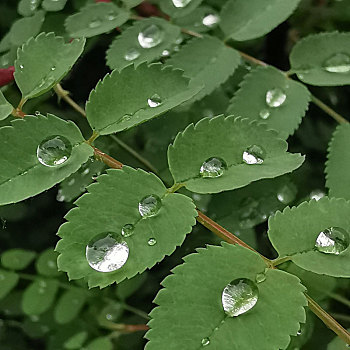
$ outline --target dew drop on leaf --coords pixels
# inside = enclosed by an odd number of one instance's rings
[[[122,231],[122,236],[125,237],[129,237],[133,235],[134,231],[135,228],[133,224],[127,224],[123,226]]]
[[[143,217],[150,217],[156,215],[160,209],[162,204],[160,198],[156,195],[154,194],[143,197],[141,200],[138,207],[140,215]]]
[[[218,15],[214,14],[209,14],[204,17],[203,16],[202,22],[204,26],[211,28],[215,26],[220,20],[220,17]]]
[[[311,191],[310,195],[310,199],[315,199],[317,201],[324,197],[325,195],[325,193],[321,190],[318,189]]]
[[[225,161],[221,158],[217,157],[212,157],[208,159],[201,165],[199,173],[202,178],[216,178],[222,176],[227,169],[227,165]]]
[[[255,164],[262,164],[264,160],[265,156],[265,152],[263,148],[257,145],[250,145],[243,153],[243,160],[245,163],[250,165]]]
[[[51,68],[51,71],[55,71],[56,69],[55,65],[54,67],[53,65]]]
[[[98,19],[93,19],[89,24],[89,28],[93,29],[98,27],[101,26],[102,22]]]
[[[323,253],[330,254],[338,255],[348,248],[349,244],[349,233],[342,228],[338,227],[330,227],[322,231],[321,231],[317,237],[315,245],[316,250]]]
[[[264,109],[259,112],[259,117],[264,120],[268,119],[270,115],[270,113],[268,109]]]
[[[206,346],[210,344],[210,339],[206,337],[207,338],[203,338],[201,342],[202,346]]]
[[[285,101],[287,96],[286,95],[280,88],[273,88],[275,89],[268,90],[266,94],[266,103],[269,107],[276,108],[281,106]]]
[[[255,283],[249,279],[244,278],[240,278],[234,280],[227,285],[224,289],[222,293],[222,302],[223,308],[226,314],[231,317],[238,316],[246,312],[255,306],[258,300],[258,296],[259,292],[257,287]]]
[[[325,61],[324,65],[324,69],[329,72],[334,73],[346,73],[350,72],[350,59],[349,55],[342,53],[338,53],[333,56]]]
[[[37,158],[41,164],[50,167],[54,167],[62,164],[66,162],[69,158],[71,154],[72,150],[72,146],[70,142],[67,138],[58,135],[54,135],[47,138],[41,142],[37,149]]]
[[[160,44],[162,41],[164,33],[162,29],[158,26],[153,24],[143,29],[138,35],[138,41],[141,47],[146,48],[146,49],[154,47]]]
[[[256,276],[256,283],[261,283],[265,281],[266,280],[266,276],[265,273],[258,273]]]
[[[129,254],[129,248],[126,242],[122,241],[121,237],[115,233],[111,232],[105,232],[100,234],[99,234],[92,239],[86,247],[86,258],[90,266],[95,270],[101,272],[108,272],[115,271],[123,267],[127,261]]]
[[[106,16],[106,19],[110,21],[114,20],[116,17],[116,13],[113,11],[109,12]]]
[[[278,189],[277,195],[277,199],[282,203],[286,205],[287,205],[294,201],[296,197],[297,191],[296,187],[291,184],[286,184],[284,185]]]
[[[124,56],[124,59],[127,61],[132,61],[136,59],[140,56],[140,52],[134,48],[129,48],[131,49],[127,50]]]
[[[170,51],[168,50],[163,50],[162,55],[162,57],[168,57],[170,55]]]
[[[147,243],[148,243],[149,246],[154,246],[157,242],[155,238],[150,238]]]
[[[149,106],[149,107],[153,108],[157,107],[162,104],[162,102],[161,98],[158,94],[154,94],[149,98],[148,98],[147,102]]]
[[[175,7],[180,8],[186,7],[191,1],[192,0],[172,0],[173,3]]]

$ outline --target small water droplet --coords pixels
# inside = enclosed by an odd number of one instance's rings
[[[140,52],[134,48],[131,48],[127,50],[124,56],[124,59],[127,61],[132,61],[136,59],[140,56]]]
[[[82,176],[83,174],[84,176],[88,174],[89,174],[90,170],[91,169],[87,168],[82,172]]]
[[[40,115],[40,111],[35,111],[35,115],[38,116]]]
[[[73,178],[69,180],[67,184],[68,186],[72,186],[75,182],[75,179]]]
[[[313,199],[315,199],[317,201],[324,197],[325,195],[325,193],[323,191],[319,190],[313,190],[310,194],[310,198]]]
[[[164,33],[162,29],[156,25],[153,24],[143,29],[138,35],[138,41],[141,47],[146,48],[151,48],[156,46],[160,44],[162,41]]]
[[[208,159],[201,165],[199,173],[201,177],[206,178],[216,178],[222,176],[225,171],[228,168],[226,163],[222,158],[216,157],[212,157]]]
[[[192,0],[172,0],[173,3],[175,7],[180,8],[186,7],[191,1]]]
[[[127,224],[123,226],[122,231],[122,236],[125,237],[129,237],[133,235],[134,231],[135,228],[133,224]]]
[[[348,248],[349,244],[349,233],[342,228],[338,227],[330,227],[320,232],[316,240],[315,246],[316,250],[323,253],[330,254],[338,255]]]
[[[227,285],[224,289],[222,293],[222,302],[223,308],[226,314],[231,317],[238,316],[246,312],[255,306],[258,300],[258,296],[259,292],[257,287],[255,283],[248,279],[244,278],[240,278],[234,280]]]
[[[113,11],[109,12],[106,16],[106,19],[110,21],[114,20],[117,16],[115,12]]]
[[[149,246],[154,246],[157,242],[155,238],[150,238],[147,243],[148,243]]]
[[[245,163],[250,165],[255,164],[262,164],[264,160],[265,156],[265,152],[263,148],[257,145],[250,145],[243,153],[243,160]]]
[[[19,66],[21,70],[24,68],[24,67],[21,63]]]
[[[297,191],[297,187],[292,184],[286,184],[279,188],[279,189],[277,193],[277,199],[282,203],[286,205],[287,205],[294,201],[296,197]]]
[[[297,332],[297,336],[301,335],[302,333],[302,329],[300,328]]]
[[[56,69],[55,65],[54,67],[53,65],[51,68],[51,71],[55,71]]]
[[[97,19],[93,19],[89,24],[89,26],[88,24],[89,28],[93,29],[98,27],[101,26],[102,23],[101,20]]]
[[[258,273],[256,276],[256,283],[261,283],[265,281],[266,280],[266,276],[265,273]]]
[[[57,194],[56,199],[57,201],[62,202],[65,200],[65,196],[63,194],[61,189],[60,189]]]
[[[259,112],[259,117],[264,120],[268,119],[270,115],[270,111],[268,109],[264,109]]]
[[[128,114],[127,114],[123,116],[120,121],[123,122],[125,122],[131,120],[132,116]]]
[[[101,272],[108,272],[115,271],[119,269],[124,266],[127,261],[129,254],[129,248],[126,242],[122,241],[120,236],[115,233],[111,232],[104,232],[94,237],[86,247],[86,258],[90,266],[95,270]]]
[[[71,154],[72,150],[72,146],[69,140],[62,136],[57,135],[53,135],[43,140],[37,148],[37,158],[41,164],[50,167],[54,167],[62,164],[66,162],[69,158]]]
[[[162,204],[160,199],[158,195],[153,194],[151,195],[146,196],[140,200],[138,207],[139,211],[139,212],[142,217],[150,217],[156,215],[160,209]]]
[[[350,72],[350,59],[349,55],[342,53],[338,53],[333,56],[325,61],[324,66],[323,66],[326,71],[333,73],[346,73]]]
[[[207,336],[206,338],[203,338],[201,342],[202,346],[206,346],[210,344],[210,340]]]
[[[275,89],[268,90],[266,94],[266,102],[269,107],[276,108],[281,106],[285,101],[287,96],[286,95],[280,88],[273,88]]]
[[[168,50],[163,50],[162,55],[162,57],[168,57],[170,55],[170,51]]]
[[[207,27],[211,28],[217,25],[217,24],[220,20],[220,17],[216,14],[209,14],[204,17],[203,17],[202,21],[203,25],[207,26]]]
[[[162,102],[161,98],[158,94],[154,94],[147,100],[149,107],[153,108],[157,107],[162,104]]]

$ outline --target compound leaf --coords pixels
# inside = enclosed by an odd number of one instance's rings
[[[36,255],[36,253],[32,251],[21,249],[12,249],[5,251],[1,256],[1,264],[5,267],[12,270],[22,270],[26,268],[34,259]]]
[[[203,0],[163,0],[159,2],[160,9],[167,14],[172,18],[181,17],[190,13],[194,10],[200,5]]]
[[[100,286],[101,288],[116,282],[120,282],[126,278],[130,278],[152,266],[163,259],[165,255],[169,255],[182,243],[194,224],[197,213],[191,199],[184,195],[169,193],[158,177],[142,170],[136,170],[125,166],[120,170],[109,170],[106,175],[101,175],[97,180],[98,182],[88,187],[88,193],[79,198],[76,202],[78,207],[71,210],[66,217],[68,222],[62,225],[57,234],[62,238],[55,249],[61,253],[58,259],[58,265],[60,269],[67,272],[70,279],[87,278],[90,287]],[[107,232],[121,233],[125,224],[134,224],[134,233],[128,237],[123,237],[129,248],[129,256],[127,262],[118,270],[106,273],[97,271],[90,267],[85,255],[86,247],[93,238],[99,234]],[[142,218],[138,209],[138,204],[142,198],[152,194],[161,198],[161,207],[157,215],[150,217]],[[151,238],[155,239],[156,244],[149,246],[148,242]]]
[[[266,34],[288,18],[294,11],[301,0],[229,0],[222,8],[220,16],[221,20],[220,25],[223,31],[227,37],[239,41],[244,41],[260,37]]]
[[[170,67],[165,67],[160,64],[153,64],[149,66],[142,64],[136,68],[132,66],[127,67],[120,72],[116,70],[109,74],[101,81],[97,85],[90,95],[89,100],[86,105],[86,110],[88,121],[94,130],[103,135],[121,131],[132,127],[157,116],[177,106],[191,98],[200,90],[199,86],[193,84],[189,85],[189,79],[183,76],[183,72],[179,70],[174,70]]]
[[[0,145],[0,166],[2,170],[0,174],[0,205],[17,202],[40,193],[50,188],[67,177],[74,172],[93,154],[93,150],[84,140],[79,129],[73,122],[65,121],[50,114],[46,117],[42,115],[34,116],[29,115],[22,119],[17,119],[11,122],[12,126],[7,126],[0,128],[0,137],[2,141]],[[38,146],[46,139],[57,136],[64,137],[70,143],[72,148],[70,157],[63,164],[55,166],[45,166],[38,160],[37,153]]]
[[[23,100],[35,97],[42,94],[50,89],[64,77],[82,53],[85,43],[85,39],[78,39],[66,44],[62,37],[57,37],[52,33],[41,33],[35,38],[31,38],[18,52],[18,56],[15,65],[15,80],[21,91]]]
[[[336,129],[329,145],[328,154],[328,160],[326,164],[326,185],[329,189],[329,196],[343,198],[350,200],[350,179],[349,175],[350,171],[350,124],[341,124]]]
[[[68,17],[65,22],[65,27],[70,36],[75,38],[86,37],[86,38],[95,36],[112,30],[126,22],[129,17],[129,13],[127,10],[120,8],[111,2],[100,2],[93,4],[89,4],[81,9],[79,12]]]
[[[235,70],[241,61],[239,53],[235,50],[229,47],[225,46],[223,42],[216,38],[207,35],[200,38],[191,39],[187,44],[182,47],[180,51],[171,57],[167,62],[168,64],[185,71],[186,76],[190,77],[193,84],[200,85],[204,85],[204,89],[194,97],[198,100],[212,92],[229,78],[229,77]]]
[[[290,55],[290,60],[292,71],[296,73],[299,79],[308,84],[322,86],[333,86],[350,84],[350,33],[344,33],[333,32],[329,33],[322,33],[308,36],[298,42],[293,48]]]
[[[11,113],[13,111],[13,107],[6,99],[1,91],[0,92],[0,120],[6,119]]]
[[[289,79],[286,79],[285,75],[274,67],[258,67],[246,76],[242,82],[238,91],[232,99],[229,107],[226,113],[242,116],[265,123],[270,128],[278,131],[280,136],[285,139],[296,130],[306,112],[310,98],[310,93],[304,85]],[[273,93],[280,97],[280,101],[274,100],[268,100],[268,93]],[[276,107],[272,107],[274,102]],[[266,102],[270,101],[270,105]],[[280,102],[282,104],[277,106]]]
[[[266,126],[240,118],[219,116],[214,118],[204,118],[195,125],[191,124],[182,132],[178,134],[173,144],[168,147],[168,159],[170,170],[176,183],[182,183],[191,191],[199,193],[215,193],[247,186],[250,182],[265,178],[272,178],[293,171],[303,163],[304,157],[299,154],[293,154],[287,153],[287,143],[283,140],[278,138],[275,131],[266,129]],[[204,178],[200,176],[200,169],[203,163],[213,157],[222,159],[227,163],[227,168],[219,178]],[[243,153],[253,145],[260,147],[265,154],[262,164],[246,164],[243,160]]]
[[[19,278],[18,274],[15,273],[15,272],[3,270],[4,269],[0,269],[0,299],[4,298],[4,297],[10,293],[13,288],[17,285]]]
[[[52,249],[47,249],[41,253],[35,263],[36,269],[38,273],[44,276],[56,276],[60,274],[57,267],[57,258],[58,254]]]
[[[205,348],[223,350],[258,349],[262,350],[285,349],[290,341],[290,335],[296,335],[300,327],[299,322],[305,322],[305,312],[304,308],[307,304],[304,293],[305,289],[298,278],[283,271],[267,269],[265,263],[258,254],[242,247],[223,243],[223,247],[209,246],[205,249],[198,249],[198,253],[189,255],[184,258],[185,263],[176,267],[173,271],[173,275],[168,276],[162,283],[165,288],[158,293],[155,302],[158,306],[151,313],[150,330],[145,336],[150,340],[144,349],[149,350],[163,349],[166,343],[169,350],[178,349],[194,350],[201,349],[203,339],[209,338],[209,343]],[[226,285],[235,279],[247,278],[254,282],[259,273],[265,273],[266,279],[257,285],[259,292],[258,300],[255,306],[247,312],[236,317],[230,317],[225,314],[221,301],[222,292]],[[250,335],[254,329],[254,336]]]
[[[116,69],[120,70],[131,64],[139,65],[140,63],[147,62],[149,63],[161,57],[164,50],[169,50],[181,34],[179,27],[171,24],[166,20],[159,18],[153,17],[137,22],[117,36],[107,51],[107,63],[111,69]],[[153,47],[145,48],[140,45],[139,38],[140,33],[151,27],[158,31],[161,42]]]
[[[67,2],[67,0],[43,0],[42,7],[47,11],[61,11],[65,6]]]
[[[297,207],[290,208],[288,207],[269,219],[269,229],[268,234],[271,241],[278,253],[280,257],[284,257],[289,256],[294,263],[303,269],[320,274],[324,274],[336,277],[350,277],[350,249],[348,248],[343,251],[338,255],[334,254],[328,254],[318,251],[315,247],[316,240],[320,233],[326,229],[332,227],[339,227],[346,231],[349,236],[350,229],[350,203],[344,199],[330,199],[326,196],[317,201],[304,202]]]

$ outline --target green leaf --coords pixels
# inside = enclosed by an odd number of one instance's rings
[[[122,0],[122,3],[123,1],[125,7],[127,8],[131,8],[135,7],[144,1],[142,0]]]
[[[36,253],[32,251],[21,249],[12,249],[4,252],[1,256],[1,264],[5,267],[12,270],[22,270],[26,268],[34,259],[36,255]]]
[[[242,116],[265,123],[270,128],[279,132],[280,137],[285,139],[295,131],[299,125],[307,109],[310,98],[310,93],[304,85],[287,78],[284,74],[275,68],[271,67],[259,67],[255,69],[244,78],[237,93],[236,92],[226,113]],[[280,106],[274,107],[270,107],[267,102],[267,94],[274,91],[282,97],[286,96],[285,100]]]
[[[25,16],[30,16],[34,14],[39,6],[41,2],[41,0],[20,0],[17,6],[17,10],[20,15]]]
[[[349,346],[339,337],[335,337],[327,346],[327,350],[348,350],[349,348]],[[347,330],[350,331],[350,329]]]
[[[147,272],[143,272],[145,273],[139,274],[130,279],[125,280],[119,284],[118,283],[116,294],[120,300],[124,300],[126,299],[137,291],[145,282],[147,278]]]
[[[299,79],[308,84],[322,86],[333,86],[350,84],[350,33],[345,33],[332,32],[328,33],[322,33],[308,36],[298,42],[293,48],[290,55],[291,70],[297,74]]]
[[[77,317],[85,303],[87,299],[87,294],[85,290],[80,290],[77,288],[71,289],[64,292],[59,299],[55,306],[54,311],[54,317],[57,323],[62,324],[68,323]]]
[[[67,0],[43,0],[42,7],[47,11],[60,11],[65,7]]]
[[[35,263],[36,269],[38,273],[44,276],[56,276],[60,274],[57,267],[57,259],[58,255],[55,251],[50,248],[41,253]]]
[[[201,4],[202,0],[160,0],[159,3],[160,9],[171,17],[174,18],[180,17],[188,14],[193,11]]]
[[[86,350],[99,350],[103,349],[104,350],[113,350],[113,344],[109,338],[107,337],[100,337],[93,340],[86,346],[85,347]]]
[[[198,253],[189,255],[184,258],[185,263],[176,267],[173,271],[173,275],[168,276],[161,284],[165,287],[158,294],[154,302],[159,306],[151,312],[150,331],[145,335],[150,341],[144,349],[149,350],[164,349],[164,343],[169,350],[178,349],[197,350],[202,348],[202,340],[208,337],[210,342],[205,348],[209,350],[214,349],[226,350],[257,349],[261,350],[286,349],[290,340],[290,335],[297,335],[301,322],[305,322],[305,307],[307,303],[304,293],[305,288],[301,284],[298,278],[283,271],[268,269],[260,256],[256,253],[242,247],[223,243],[223,247],[209,246],[205,249],[198,249]],[[228,283],[239,278],[247,278],[254,282],[257,274],[265,273],[266,279],[257,285],[259,292],[257,304],[247,312],[236,317],[230,317],[225,314],[221,301],[222,292]]]
[[[29,17],[22,18],[15,21],[12,26],[9,33],[10,39],[12,44],[16,46],[20,46],[32,37],[38,34],[43,23],[45,18],[45,12],[41,10],[36,12],[33,16]]]
[[[266,126],[240,118],[219,116],[214,118],[204,118],[195,125],[191,124],[182,132],[178,134],[173,144],[168,147],[168,158],[170,170],[176,183],[182,183],[191,191],[199,193],[215,193],[247,186],[250,182],[265,178],[273,178],[295,170],[303,163],[304,157],[299,154],[293,154],[287,153],[287,143],[283,140],[278,138],[275,131],[266,129]],[[219,157],[226,162],[228,169],[224,171],[222,176],[215,178],[204,178],[200,176],[200,169],[203,163],[213,157]],[[262,164],[246,164],[243,160],[243,154],[252,144],[263,148],[266,154]]]
[[[188,78],[183,77],[183,72],[179,70],[174,70],[170,67],[165,67],[160,64],[153,64],[149,66],[143,64],[135,68],[132,65],[119,72],[115,70],[98,83],[96,87],[91,93],[88,101],[86,105],[86,110],[88,121],[94,130],[103,135],[118,132],[132,127],[157,116],[179,105],[194,96],[201,88],[197,85],[191,84],[190,87]],[[150,107],[148,100],[156,97],[155,102],[160,103],[158,106]]]
[[[120,170],[109,170],[106,175],[102,175],[97,179],[98,183],[90,185],[86,194],[76,201],[78,207],[71,210],[65,218],[69,221],[60,227],[58,234],[62,239],[55,249],[61,253],[58,259],[59,269],[68,272],[69,279],[87,278],[90,287],[100,286],[101,288],[134,276],[153,266],[175,250],[176,246],[181,245],[194,224],[197,213],[191,199],[184,195],[169,193],[161,181],[154,174],[148,173],[140,169],[136,170],[125,166]],[[99,272],[90,267],[86,258],[86,246],[94,237],[102,233],[113,232],[120,234],[124,225],[131,224],[135,225],[134,233],[128,237],[123,237],[129,248],[129,256],[127,262],[118,270],[108,273]],[[152,194],[161,197],[162,205],[158,214],[152,217],[142,218],[138,209],[138,204],[142,198]],[[147,243],[153,237],[156,241],[155,246]]]
[[[328,160],[326,164],[326,185],[329,189],[329,196],[343,198],[350,200],[350,179],[349,175],[350,171],[350,124],[341,124],[336,129],[334,133],[328,149]]]
[[[4,297],[10,293],[13,288],[17,285],[19,278],[19,277],[15,272],[3,270],[4,269],[0,269],[0,299],[4,298]]]
[[[85,43],[85,39],[78,39],[66,44],[62,37],[57,37],[52,33],[42,33],[35,38],[31,38],[18,52],[18,56],[15,65],[15,80],[21,91],[24,100],[38,96],[49,90],[65,76],[82,53]]]
[[[92,37],[112,30],[126,22],[129,18],[129,12],[126,10],[118,7],[112,3],[99,2],[94,4],[89,4],[83,8],[77,13],[68,17],[65,22],[65,27],[70,36],[75,38],[84,37]]]
[[[260,37],[266,34],[283,22],[291,15],[299,4],[300,0],[230,0],[222,7],[220,17],[221,18],[220,25],[226,37],[239,41],[244,41]]]
[[[86,331],[80,331],[72,336],[65,342],[64,343],[64,349],[81,349],[88,336],[88,332]]]
[[[2,141],[0,144],[0,166],[2,170],[0,174],[0,205],[17,202],[40,193],[50,188],[67,177],[74,172],[93,154],[93,150],[84,140],[77,126],[72,122],[62,120],[50,114],[46,117],[41,115],[37,116],[27,116],[23,119],[17,119],[11,122],[12,126],[7,126],[0,128],[0,138]],[[69,159],[62,164],[57,166],[46,166],[39,162],[37,155],[38,147],[46,138],[58,136],[65,137],[72,146],[72,150]]]
[[[289,208],[285,208],[283,212],[277,212],[275,216],[270,218],[268,235],[274,247],[277,251],[280,257],[284,257],[289,256],[294,263],[303,269],[320,274],[324,274],[337,277],[350,277],[350,249],[348,248],[338,255],[322,253],[315,249],[316,240],[319,234],[326,229],[332,227],[338,227],[348,232],[349,236],[350,228],[350,203],[342,199],[331,199],[324,197],[317,201],[313,200],[309,202],[304,202],[297,207]]]
[[[241,60],[239,53],[235,50],[227,46],[217,38],[208,36],[204,36],[203,38],[196,38],[191,40],[181,48],[181,50],[168,60],[167,63],[168,64],[185,71],[186,76],[190,77],[193,84],[200,85],[204,85],[204,89],[194,97],[198,100],[214,91],[219,86],[226,81],[235,70],[239,64]]]
[[[147,62],[149,63],[161,57],[164,50],[169,50],[171,47],[179,37],[181,32],[179,27],[171,24],[167,21],[160,18],[152,17],[144,20],[135,22],[132,26],[123,31],[121,35],[118,35],[111,45],[107,52],[107,63],[110,68],[120,70],[131,64],[139,65],[140,63]],[[162,39],[159,44],[149,48],[143,48],[140,44],[138,38],[139,34],[151,26],[157,26]]]
[[[38,278],[27,287],[23,294],[22,303],[22,308],[24,313],[28,315],[37,315],[41,314],[50,308],[55,299],[56,294],[59,286],[58,281],[53,279],[48,279]]]
[[[13,107],[6,99],[0,89],[0,120],[3,120],[7,118],[12,112],[14,108]]]

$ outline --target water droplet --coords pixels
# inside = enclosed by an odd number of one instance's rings
[[[245,163],[250,165],[255,164],[262,164],[264,160],[265,156],[265,152],[263,148],[257,145],[251,145],[253,146],[249,146],[243,153],[243,160]]]
[[[227,315],[231,317],[240,315],[246,312],[255,306],[258,300],[258,296],[259,292],[257,287],[255,283],[249,279],[243,278],[239,278],[229,283],[224,289],[222,295],[222,303],[224,310]]]
[[[140,52],[134,48],[129,48],[131,49],[127,50],[124,56],[124,59],[127,61],[132,61],[136,59],[140,56]]]
[[[342,53],[338,53],[333,56],[325,61],[324,65],[324,69],[329,72],[334,73],[346,73],[350,72],[350,59],[349,55]]]
[[[98,27],[101,26],[102,22],[98,19],[93,19],[89,24],[89,28],[93,29]]]
[[[54,67],[53,65],[51,68],[51,71],[55,71],[56,69],[55,65]]]
[[[21,63],[19,66],[21,70],[24,68],[24,67]]]
[[[256,276],[256,283],[261,283],[265,281],[266,280],[266,276],[265,273],[258,273]]]
[[[60,202],[63,202],[65,200],[65,196],[63,194],[61,189],[59,189],[58,194],[57,192],[56,200]]]
[[[139,211],[139,212],[142,217],[150,217],[156,215],[160,209],[162,204],[160,199],[157,195],[153,194],[151,195],[146,196],[140,200],[138,207]]]
[[[342,228],[338,227],[330,227],[320,232],[316,240],[315,246],[316,250],[323,253],[330,254],[338,255],[348,248],[349,244],[349,233]]]
[[[146,48],[151,48],[156,46],[160,44],[163,38],[164,33],[162,29],[156,25],[152,24],[141,31],[138,35],[138,41],[141,47]]]
[[[40,111],[35,111],[35,115],[38,116],[40,115]]]
[[[207,159],[202,165],[199,172],[201,177],[206,178],[216,178],[222,176],[225,170],[227,170],[227,165],[225,161],[221,158],[217,157],[212,157],[208,159]]]
[[[162,55],[162,57],[168,57],[170,55],[170,51],[168,50],[163,50]]]
[[[302,329],[300,328],[297,332],[297,334],[298,336],[302,334]]]
[[[114,11],[109,12],[106,16],[107,20],[111,21],[115,19],[117,15],[116,14]]]
[[[127,224],[123,226],[122,231],[122,236],[125,237],[129,237],[133,235],[134,231],[135,228],[133,224]]]
[[[131,120],[132,116],[128,114],[127,114],[123,116],[120,121],[123,122],[125,122]]]
[[[191,1],[192,0],[172,0],[173,3],[175,7],[180,8],[186,7]]]
[[[282,203],[286,205],[287,205],[294,201],[296,197],[297,191],[297,187],[292,184],[285,184],[278,190],[277,195],[277,199]]]
[[[37,148],[37,157],[40,163],[46,166],[50,167],[54,167],[62,164],[68,160],[71,154],[72,150],[72,146],[70,142],[67,138],[58,135],[54,135],[47,138],[43,140]]]
[[[203,338],[201,342],[202,346],[206,346],[210,344],[210,339],[206,337],[207,338]]]
[[[89,174],[90,170],[91,169],[87,168],[82,172],[82,176],[83,174],[84,176],[88,174]]]
[[[149,246],[154,246],[157,242],[155,238],[150,238],[147,243],[148,243]]]
[[[310,194],[310,198],[313,199],[315,199],[317,201],[324,197],[325,195],[325,193],[323,191],[319,190],[313,190]]]
[[[273,88],[275,89],[268,90],[266,94],[266,102],[269,107],[276,108],[281,106],[285,101],[287,96],[286,95],[282,90],[278,88]]]
[[[158,94],[154,94],[148,99],[147,103],[148,102],[149,107],[153,108],[156,107],[157,107],[162,104],[162,102],[161,98]]]
[[[202,21],[203,25],[204,25],[210,28],[214,27],[220,20],[220,17],[216,14],[209,14],[204,17],[203,17]]]
[[[120,237],[116,233],[108,232],[104,232],[94,237],[86,247],[86,258],[90,266],[95,270],[101,272],[108,272],[115,271],[119,269],[124,266],[127,261],[129,254],[129,248],[126,242],[122,241]]]
[[[269,115],[270,117],[270,111],[268,109],[264,109],[259,112],[259,117],[264,120],[268,119]]]
[[[73,178],[69,180],[67,184],[69,185],[67,186],[71,186],[75,183],[75,179]]]

